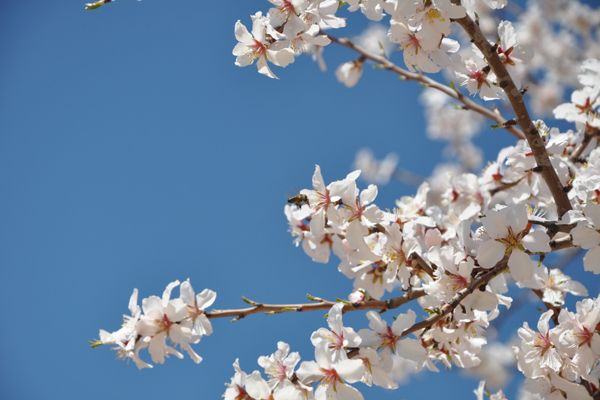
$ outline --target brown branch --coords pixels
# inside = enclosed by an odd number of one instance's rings
[[[553,251],[567,249],[571,248],[576,247],[573,243],[572,238],[570,235],[565,235],[565,236],[558,239],[552,240],[550,242],[550,246],[552,250]]]
[[[382,56],[371,53],[353,43],[350,39],[344,38],[339,38],[329,35],[326,36],[333,42],[351,49],[359,54],[364,58],[373,61],[382,67],[382,68],[395,73],[404,79],[411,80],[419,82],[425,86],[437,90],[462,103],[464,108],[475,112],[495,122],[497,126],[505,129],[518,139],[523,139],[526,137],[520,129],[512,125],[501,115],[499,111],[493,111],[477,103],[465,96],[458,90],[434,80],[419,73],[409,71],[398,66],[386,58]]]
[[[490,190],[490,195],[493,196],[498,193],[502,191],[508,190],[518,185],[527,175],[526,175],[512,182],[500,182],[499,186],[495,188]]]
[[[552,319],[555,325],[558,325],[559,322],[558,317],[561,310],[561,307],[552,304],[544,301],[543,298],[544,294],[542,290],[538,289],[532,289],[532,291],[540,300],[548,310],[553,310]]]
[[[409,258],[410,264],[413,268],[415,267],[423,271],[433,278],[435,277],[434,272],[434,266],[430,266],[422,257],[422,256],[415,252],[411,254]],[[413,265],[413,261],[415,265],[417,266]]]
[[[539,219],[535,217],[531,217],[528,222],[531,224],[545,227],[552,235],[558,232],[569,233],[577,224],[562,224],[556,221],[550,221]]]
[[[523,96],[515,84],[496,50],[496,46],[491,45],[478,26],[467,14],[465,17],[455,20],[462,27],[482,53],[497,77],[498,83],[505,93],[515,113],[517,123],[523,131],[535,158],[537,164],[541,170],[541,174],[551,192],[557,207],[559,217],[573,208],[546,151],[545,143],[530,117],[524,102]],[[460,4],[460,0],[451,0],[456,4]]]
[[[495,277],[504,272],[508,267],[508,258],[507,256],[494,267],[483,274],[478,278],[472,281],[468,287],[458,292],[450,302],[443,305],[439,311],[439,312],[413,325],[402,333],[401,337],[403,337],[423,329],[429,328],[447,316],[469,295],[479,288],[483,287]]]
[[[237,320],[253,314],[276,314],[288,312],[300,312],[322,310],[328,310],[337,302],[314,298],[317,302],[298,304],[267,304],[257,303],[247,299],[243,300],[253,305],[244,309],[215,310],[204,314],[210,319],[232,317]],[[465,298],[476,290],[488,284],[493,278],[506,271],[508,258],[506,257],[493,268],[485,272],[476,279],[466,288],[458,292],[452,300],[441,307],[439,312],[415,324],[402,333],[402,337],[423,329],[429,328],[452,312]],[[344,303],[343,311],[370,310],[378,310],[382,312],[399,307],[426,294],[423,289],[412,289],[403,296],[396,297],[386,301],[380,300],[369,300],[356,304]]]
[[[325,310],[329,310],[332,306],[336,304],[336,301],[330,301],[318,298],[310,297],[316,300],[314,303],[282,304],[267,304],[259,303],[244,298],[244,301],[252,305],[246,308],[222,310],[215,310],[204,313],[209,319],[233,317],[235,321],[241,319],[253,314],[277,314],[289,312],[299,312]],[[360,303],[354,304],[347,302],[344,303],[343,311],[368,310],[376,310],[385,311],[391,309],[397,308],[413,300],[420,298],[426,294],[422,289],[412,289],[403,296],[394,297],[388,300],[367,300]]]
[[[583,140],[579,145],[573,152],[570,158],[572,162],[582,162],[581,157],[591,142],[594,137],[600,137],[600,129],[590,127],[586,126]]]

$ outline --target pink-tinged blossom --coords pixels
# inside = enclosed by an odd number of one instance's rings
[[[518,43],[517,36],[515,29],[510,21],[501,21],[498,27],[499,44],[497,42],[496,50],[502,62],[509,68],[522,64],[528,63],[533,58],[533,51],[529,46]]]
[[[340,83],[344,84],[348,88],[354,87],[360,79],[362,75],[364,62],[361,60],[352,60],[354,61],[349,61],[342,64],[336,69],[336,77]]]
[[[144,315],[140,318],[139,333],[148,344],[148,350],[154,362],[162,364],[168,355],[174,355],[179,358],[183,357],[179,352],[167,344],[167,339],[179,346],[188,353],[194,362],[199,363],[203,359],[191,348],[190,344],[198,343],[201,336],[193,330],[193,324],[188,318],[188,311],[187,306],[180,298],[171,301],[170,297],[173,289],[180,285],[180,281],[174,281],[169,284],[163,293],[162,298],[151,296],[143,300],[142,305]]]
[[[589,87],[585,87],[574,91],[571,96],[571,102],[562,104],[554,109],[554,114],[555,118],[583,124],[595,128],[600,128],[600,115],[599,111],[600,107],[600,91],[594,88]]]
[[[477,262],[484,268],[492,268],[508,255],[508,266],[512,276],[517,282],[526,282],[532,278],[535,265],[526,251],[543,253],[551,251],[549,244],[549,238],[547,234],[540,230],[533,231],[529,225],[526,205],[514,205],[509,207],[487,211],[486,216],[482,218],[483,232],[482,241],[477,250]]]
[[[352,205],[356,199],[356,180],[360,174],[360,171],[354,171],[347,175],[345,179],[332,182],[326,186],[322,175],[320,166],[316,164],[312,180],[313,189],[305,189],[300,192],[307,197],[309,204],[315,213],[323,212],[330,218],[339,219],[335,207],[339,202],[348,205]]]
[[[258,363],[265,371],[269,378],[268,383],[271,389],[274,390],[280,389],[290,383],[294,373],[296,366],[300,360],[300,355],[296,352],[290,352],[290,348],[287,343],[280,341],[277,344],[277,350],[269,356],[262,356],[258,358]]]
[[[586,205],[583,212],[587,220],[579,222],[575,228],[571,230],[571,234],[574,244],[584,249],[588,250],[583,260],[584,270],[592,272],[596,274],[600,274],[600,205],[591,203]]]
[[[438,47],[440,43],[436,42],[430,38],[423,36],[423,33],[411,27],[404,23],[392,21],[389,33],[389,37],[391,42],[399,44],[403,51],[404,61],[405,65],[411,70],[416,70],[429,73],[433,73],[438,72],[441,68],[440,64],[435,61],[441,61],[443,57],[441,55],[442,50]]]
[[[471,95],[478,94],[484,100],[493,100],[501,98],[501,90],[496,84],[496,77],[487,64],[476,52],[472,57],[467,58],[455,65],[455,73],[460,85],[466,87]]]
[[[99,343],[105,345],[114,345],[114,349],[117,353],[118,357],[122,359],[132,359],[139,369],[148,368],[152,368],[152,366],[144,361],[139,357],[139,351],[148,346],[142,342],[137,340],[138,334],[138,324],[142,311],[138,304],[138,290],[134,289],[130,298],[128,308],[131,315],[123,315],[123,326],[118,330],[114,332],[109,332],[101,329],[99,332]]]
[[[323,347],[325,353],[329,355],[333,362],[341,360],[347,359],[347,353],[348,349],[358,347],[361,342],[361,338],[352,328],[344,327],[342,318],[343,314],[344,303],[336,303],[329,311],[327,320],[329,328],[320,328],[311,335],[311,342],[316,347]]]
[[[427,356],[427,352],[421,345],[419,340],[410,338],[403,337],[403,333],[415,323],[416,319],[416,314],[411,309],[407,313],[398,315],[392,325],[388,325],[377,312],[370,311],[366,314],[369,321],[369,329],[363,329],[359,331],[362,341],[362,345],[374,348],[383,352],[386,357],[391,357],[395,355],[414,362],[418,365],[425,363]]]
[[[557,334],[550,330],[549,321],[553,314],[553,310],[547,310],[540,318],[537,327],[538,331],[532,330],[526,322],[518,331],[519,336],[521,340],[519,347],[515,347],[514,350],[517,355],[518,365],[519,370],[527,377],[532,379],[543,377],[549,372],[559,372],[563,364],[563,361],[556,347],[558,340]]]
[[[390,373],[393,367],[394,367],[392,358],[386,357],[382,357],[375,349],[367,347],[359,348],[359,353],[357,358],[363,360],[365,371],[362,381],[369,386],[373,385],[389,389],[396,389],[398,386],[396,382],[391,378]]]
[[[269,69],[268,62],[281,67],[285,67],[294,61],[294,51],[289,48],[289,43],[284,40],[276,40],[269,35],[269,30],[275,31],[269,24],[269,20],[262,16],[262,13],[258,12],[252,16],[252,32],[249,32],[245,25],[238,20],[235,26],[235,36],[239,43],[233,48],[233,53],[236,57],[236,65],[242,67],[252,64],[256,61],[258,72],[271,78],[277,78],[275,74]]]
[[[600,334],[597,329],[600,322],[600,296],[595,299],[585,299],[577,303],[575,313],[566,311],[561,312],[559,322],[562,329],[559,340],[560,344],[563,346],[563,350],[573,361],[576,373],[589,381],[593,381],[594,369],[600,360]]]
[[[320,346],[315,349],[315,361],[302,362],[296,373],[301,382],[305,384],[310,384],[317,383],[314,395],[315,400],[363,400],[362,394],[355,388],[349,385],[357,382],[361,380],[365,372],[365,368],[362,360],[358,359],[348,359],[332,362],[330,356],[324,348]]]
[[[224,400],[268,400],[271,395],[271,391],[267,383],[261,376],[259,371],[253,371],[250,375],[241,370],[239,365],[239,361],[237,358],[233,364],[235,372],[223,395]]]
[[[522,286],[542,291],[542,301],[547,304],[558,306],[564,305],[565,299],[567,293],[577,296],[587,296],[588,292],[583,284],[573,280],[559,269],[555,268],[550,270],[546,267],[536,268],[531,282],[527,282]]]

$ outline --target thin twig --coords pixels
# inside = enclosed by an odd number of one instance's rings
[[[586,126],[583,140],[579,145],[573,152],[570,158],[572,162],[582,162],[581,157],[591,142],[594,137],[600,136],[600,129],[590,127]]]
[[[336,302],[315,298],[316,302],[299,304],[263,304],[244,299],[253,306],[247,308],[227,310],[214,310],[205,314],[209,319],[232,317],[237,320],[253,314],[275,314],[289,312],[300,312],[330,309]],[[479,288],[485,287],[493,278],[506,271],[508,259],[506,257],[493,268],[485,272],[476,279],[466,288],[458,292],[452,300],[441,307],[438,312],[428,318],[416,323],[402,333],[401,337],[430,327],[448,315],[469,295]],[[369,300],[356,304],[344,303],[343,311],[368,310],[377,310],[384,311],[398,307],[427,294],[421,289],[413,289],[406,294],[386,301],[378,300]]]
[[[566,233],[570,232],[577,224],[562,224],[556,221],[549,221],[536,218],[532,216],[528,221],[530,224],[543,226],[553,233],[561,232]]]
[[[375,62],[384,69],[395,73],[405,79],[419,82],[425,86],[437,90],[462,103],[464,108],[475,112],[495,122],[497,126],[505,129],[518,139],[523,139],[526,137],[520,129],[510,124],[497,110],[493,111],[477,103],[465,96],[458,90],[434,80],[419,73],[409,71],[398,66],[386,58],[382,56],[371,53],[353,43],[350,39],[344,38],[339,38],[329,35],[326,36],[333,42],[351,49],[365,58]]]
[[[486,272],[478,278],[471,282],[471,284],[466,288],[458,292],[452,300],[441,307],[438,313],[435,314],[424,320],[420,321],[404,331],[400,336],[403,337],[413,333],[430,327],[450,314],[465,298],[476,290],[485,286],[494,278],[508,269],[508,258],[506,257],[494,267]]]
[[[289,312],[300,312],[324,310],[328,310],[337,302],[314,298],[318,301],[311,303],[283,304],[267,304],[255,302],[248,299],[243,300],[253,306],[239,309],[217,310],[204,313],[209,319],[233,317],[236,321],[252,314],[277,314]],[[422,289],[412,289],[404,295],[387,300],[369,300],[354,304],[348,302],[344,302],[343,311],[368,310],[376,310],[385,311],[391,309],[397,308],[426,294]]]

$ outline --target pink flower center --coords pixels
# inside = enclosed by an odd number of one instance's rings
[[[331,249],[333,245],[333,241],[330,234],[325,234],[320,242],[320,244],[327,244]]]
[[[361,219],[361,218],[363,215],[365,208],[366,207],[361,206],[361,205],[358,199],[356,201],[356,207],[353,209],[352,214],[350,218],[350,221],[357,220]]]
[[[592,100],[588,97],[582,105],[576,104],[575,105],[576,108],[579,109],[579,113],[587,115],[592,114],[594,113]]]
[[[333,350],[341,350],[344,346],[344,337],[343,333],[337,334],[339,333],[333,332],[332,332],[334,339],[332,342],[330,342],[328,347]]]
[[[490,86],[486,79],[487,75],[483,71],[479,70],[472,72],[469,74],[469,78],[477,82],[477,89],[479,90],[485,84],[486,86]]]
[[[324,193],[318,192],[317,193],[319,199],[316,205],[316,210],[323,209],[327,209],[331,203],[330,191],[327,188]]]
[[[157,324],[160,332],[168,332],[173,323],[168,317],[165,313],[163,315],[162,319],[157,321]]]
[[[277,366],[277,379],[281,382],[287,379],[287,368],[283,363],[279,362]]]
[[[552,344],[548,335],[549,334],[543,335],[539,332],[538,334],[534,340],[534,346],[539,348],[541,351],[542,355],[546,353],[552,346]]]
[[[309,225],[303,222],[297,225],[297,227],[302,231],[310,231],[310,229]]]
[[[421,48],[420,42],[418,38],[417,38],[415,34],[409,34],[408,39],[408,46],[406,47],[414,47],[415,53],[418,54],[418,53]]]
[[[588,327],[583,327],[580,331],[575,334],[575,335],[579,341],[579,346],[586,345],[591,346],[591,342],[593,337],[593,332],[586,328]]]
[[[254,44],[252,46],[253,51],[257,56],[261,56],[265,54],[267,49],[265,45],[259,41],[255,39],[254,42]]]
[[[498,241],[506,246],[507,254],[514,249],[518,249],[523,250],[523,247],[521,243],[523,237],[527,235],[527,234],[531,228],[531,224],[527,224],[529,225],[522,231],[517,233],[513,232],[512,228],[508,226],[508,232],[506,237],[498,239],[496,240]]]
[[[192,320],[196,320],[200,315],[204,314],[203,310],[199,309],[195,304],[191,305],[188,305],[187,308],[188,313]]]
[[[235,398],[235,400],[246,400],[250,399],[250,398],[245,389],[245,388],[239,385],[237,385],[238,394]]]
[[[451,193],[451,202],[453,202],[457,201],[460,196],[460,193],[454,189],[453,189]]]
[[[467,278],[463,277],[464,276],[458,275],[450,274],[451,286],[453,290],[457,291],[464,288],[468,287],[468,282]]]
[[[388,326],[385,332],[378,335],[382,338],[382,342],[381,347],[386,347],[395,352],[396,346],[397,343],[400,338],[396,335],[394,333],[391,328],[391,327]]]
[[[499,54],[500,58],[504,64],[515,65],[514,61],[511,57],[511,53],[513,52],[514,48],[515,47],[511,47],[505,50],[502,47],[498,46],[497,51],[498,55]]]
[[[281,11],[289,14],[293,13],[296,14],[295,8],[291,2],[292,1],[286,0],[282,0],[280,8]]]
[[[503,176],[500,172],[499,169],[496,173],[492,174],[492,179],[497,182],[500,182],[502,180]]]
[[[331,384],[335,385],[338,382],[342,382],[342,381],[337,372],[335,369],[327,369],[321,368],[321,372],[322,372],[324,376],[321,381],[326,384]]]

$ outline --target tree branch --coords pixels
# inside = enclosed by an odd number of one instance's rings
[[[437,90],[462,103],[464,108],[475,112],[483,116],[496,122],[496,125],[505,129],[518,139],[523,139],[526,137],[521,130],[516,127],[511,125],[497,110],[493,111],[477,103],[465,96],[458,90],[434,80],[419,73],[409,71],[402,68],[393,63],[385,57],[371,53],[353,43],[350,39],[344,38],[338,38],[327,34],[328,38],[333,42],[346,47],[358,53],[364,58],[375,62],[385,69],[395,73],[405,79],[419,82],[425,86]]]
[[[591,142],[594,137],[600,137],[600,129],[590,127],[586,126],[583,140],[579,145],[573,152],[570,158],[572,162],[582,162],[581,157]]]
[[[309,297],[316,301],[312,303],[284,304],[266,304],[255,302],[249,299],[243,298],[246,303],[251,304],[251,307],[238,309],[220,310],[214,310],[204,314],[210,319],[231,317],[235,320],[241,319],[253,314],[277,314],[289,312],[299,312],[323,310],[328,310],[338,302],[313,297]],[[354,304],[346,302],[343,308],[344,312],[348,311],[363,310],[376,310],[385,311],[391,309],[397,308],[413,300],[420,298],[426,294],[423,289],[412,289],[404,295],[392,298],[388,300],[369,300]]]
[[[452,312],[465,298],[476,290],[486,285],[495,277],[507,270],[508,266],[508,258],[507,256],[494,267],[486,272],[478,278],[472,281],[468,287],[458,292],[452,300],[441,307],[440,311],[426,319],[419,322],[404,331],[401,336],[403,337],[423,329],[429,328]]]
[[[455,20],[462,27],[482,53],[497,77],[498,83],[505,93],[515,113],[516,120],[524,133],[535,158],[537,164],[541,170],[541,175],[549,188],[556,203],[559,217],[573,208],[552,164],[545,147],[545,143],[530,117],[522,96],[496,51],[496,46],[491,45],[478,26],[467,14],[465,17]],[[460,0],[451,0],[456,4],[460,4]]]

